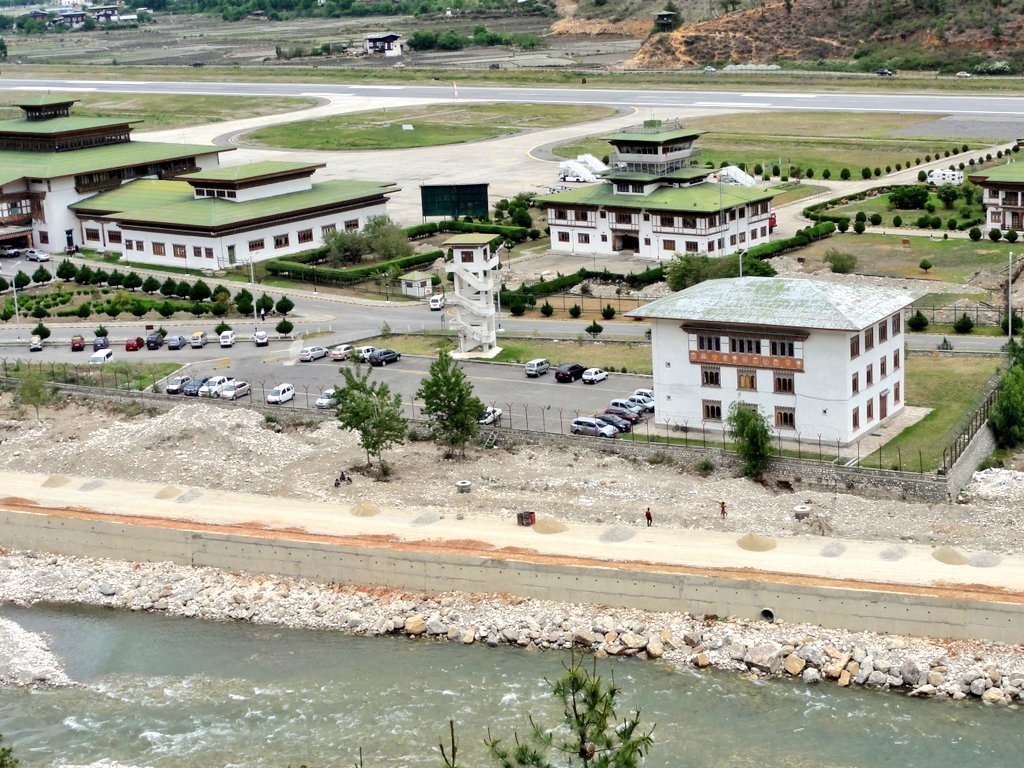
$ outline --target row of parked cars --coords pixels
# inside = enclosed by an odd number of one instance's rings
[[[194,376],[183,374],[169,378],[165,388],[166,394],[225,399],[233,401],[252,394],[252,388],[249,382],[226,375]],[[282,404],[295,398],[295,387],[288,383],[282,383],[273,388],[266,396],[266,403],[271,404]]]
[[[42,262],[47,262],[51,260],[49,254],[34,248],[26,248],[22,249],[9,246],[0,246],[0,257],[15,258],[23,258],[29,261]]]
[[[190,338],[180,335],[165,336],[155,331],[144,338],[140,336],[128,337],[125,342],[125,351],[135,351],[143,349],[156,350],[161,348],[166,344],[169,350],[179,350],[188,347],[201,349],[210,341],[205,331],[198,331],[192,334]],[[232,348],[238,339],[237,334],[232,330],[227,330],[217,336],[220,348]],[[110,339],[105,336],[97,336],[90,342],[94,353],[110,349]],[[84,351],[87,345],[86,339],[80,333],[72,336],[70,341],[71,351]],[[257,346],[269,346],[269,335],[263,331],[256,331],[251,338]],[[37,336],[32,336],[29,347],[30,351],[41,351],[43,347],[43,340]]]
[[[620,434],[631,431],[634,425],[643,420],[647,414],[654,412],[654,391],[649,389],[636,389],[633,394],[622,398],[613,398],[602,412],[589,416],[576,417],[570,424],[570,430],[572,434],[609,438],[613,438]]]
[[[350,358],[369,363],[374,366],[382,366],[401,360],[401,353],[391,349],[379,349],[372,346],[353,347],[347,344],[341,344],[329,349],[319,346],[312,346],[301,348],[298,359],[302,362],[311,362],[329,357],[335,361],[343,361]]]
[[[607,380],[609,373],[599,368],[587,368],[577,363],[566,363],[555,368],[554,377],[557,381],[570,383],[577,380],[581,380],[586,384],[594,384]],[[553,368],[547,359],[539,358],[526,363],[524,367],[525,375],[529,378],[537,378],[549,372]]]

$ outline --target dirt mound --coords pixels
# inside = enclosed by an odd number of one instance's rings
[[[71,481],[69,477],[62,475],[51,475],[42,483],[42,487],[50,488],[57,487],[61,487],[67,484]]]
[[[949,547],[940,547],[932,551],[933,558],[943,563],[951,565],[963,565],[969,562],[969,558],[960,552]]]
[[[380,507],[375,503],[364,500],[359,501],[352,507],[351,514],[360,517],[370,517],[380,514]]]
[[[536,522],[532,527],[535,532],[542,534],[555,534],[564,532],[568,530],[569,526],[562,522],[551,518],[538,518]]]
[[[749,533],[740,538],[736,543],[740,548],[749,551],[760,552],[772,550],[778,545],[774,538],[759,535],[757,534]]]
[[[155,499],[165,500],[172,499],[178,496],[182,493],[182,489],[168,485],[160,489],[155,495]]]

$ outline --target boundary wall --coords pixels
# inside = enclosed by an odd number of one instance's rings
[[[905,635],[1019,643],[1019,627],[1024,625],[1024,603],[950,599],[936,595],[822,584],[771,582],[771,573],[748,579],[666,570],[633,570],[626,566],[596,566],[531,562],[497,557],[454,555],[411,550],[400,551],[289,539],[240,535],[0,510],[0,545],[15,549],[48,551],[67,555],[209,567],[310,579],[318,582],[384,586],[433,593],[456,591],[469,593],[498,592],[540,599],[658,611],[774,619],[824,626]]]

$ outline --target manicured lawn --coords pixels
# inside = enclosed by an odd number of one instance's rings
[[[882,218],[880,226],[887,227],[895,227],[894,219],[897,215],[901,217],[903,227],[917,227],[917,218],[923,215],[939,217],[943,226],[937,231],[941,237],[942,232],[947,230],[947,221],[952,218],[960,222],[970,219],[983,219],[983,209],[979,202],[966,207],[962,198],[958,198],[952,208],[946,209],[940,200],[933,194],[929,196],[929,202],[935,206],[934,213],[929,213],[925,208],[904,210],[890,208],[888,194],[881,194],[833,207],[828,209],[830,213],[835,213],[849,216],[852,220],[858,212],[863,212],[869,217],[877,212]],[[979,225],[984,231],[983,224]]]
[[[78,100],[71,110],[76,117],[113,117],[144,121],[134,127],[140,131],[158,130],[287,112],[309,107],[315,104],[315,100],[304,98],[220,96],[161,94],[132,94],[68,93],[68,98]],[[22,93],[9,91],[0,93],[0,114],[6,118],[19,117],[23,114],[21,110],[10,105],[27,97]]]
[[[782,184],[772,188],[778,190],[778,192],[771,202],[775,206],[779,206],[799,200],[821,193],[828,192],[829,188],[827,187],[797,182],[793,183]]]
[[[547,128],[609,117],[615,114],[614,108],[600,106],[523,104],[450,104],[358,113],[268,127],[246,135],[243,140],[254,144],[302,149],[393,149],[441,145],[483,140],[519,133],[525,130]],[[403,126],[412,126],[413,130],[406,130]]]
[[[1015,249],[1013,245],[1006,243],[993,243],[985,237],[977,243],[963,238],[942,240],[940,235],[935,238],[872,234],[858,235],[847,233],[818,241],[799,251],[797,255],[805,259],[808,271],[824,267],[822,259],[826,251],[832,248],[855,255],[857,259],[856,273],[897,277],[906,277],[963,283],[980,268],[996,270],[1006,267],[1007,251]],[[920,269],[919,264],[926,257],[933,265],[927,274]]]
[[[905,386],[907,405],[934,409],[929,414],[881,447],[881,467],[887,470],[898,466],[898,457],[902,457],[903,470],[916,471],[922,466],[925,472],[932,471],[940,466],[943,449],[951,438],[950,431],[979,401],[983,386],[1004,361],[1000,358],[957,355],[949,356],[913,356],[906,357]],[[879,451],[861,460],[861,466],[879,467]]]

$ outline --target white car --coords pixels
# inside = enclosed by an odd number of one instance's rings
[[[654,413],[655,408],[655,401],[642,395],[633,394],[626,399],[627,401],[641,408],[646,412]]]
[[[315,402],[315,406],[319,409],[327,409],[337,407],[337,394],[335,389],[331,388],[331,389],[324,390]]]
[[[312,346],[301,349],[298,360],[306,362],[314,361],[318,359],[326,357],[329,353],[327,349],[319,346]]]
[[[93,353],[89,359],[89,364],[100,365],[107,363],[113,358],[113,350],[106,348]]]
[[[341,344],[331,348],[331,359],[335,361],[342,361],[346,360],[353,355],[354,349],[350,344]]]
[[[446,302],[445,296],[442,294],[438,294],[430,297],[429,302],[429,307],[431,311],[438,311],[444,309]]]
[[[972,77],[972,74],[968,72],[964,71],[959,71],[961,72],[956,73],[956,77],[961,78],[967,79]]]
[[[234,400],[251,394],[251,388],[249,383],[245,381],[235,380],[230,380],[224,384],[220,392],[220,397],[223,399]]]
[[[256,331],[253,335],[252,339],[257,347],[269,346],[269,334],[265,331]]]
[[[477,421],[481,425],[499,425],[504,412],[498,408],[489,406],[486,409],[482,417]]]
[[[22,250],[21,257],[29,261],[42,262],[46,262],[50,261],[50,256],[44,252],[37,249],[30,248],[23,251]]]
[[[369,362],[370,357],[376,350],[375,346],[362,346],[356,348],[355,352],[361,362]]]
[[[653,401],[655,400],[654,391],[653,389],[641,388],[637,388],[632,394],[637,396],[641,396]]]
[[[228,382],[234,379],[231,377],[221,375],[210,377],[199,390],[198,397],[220,397],[225,386]]]
[[[281,404],[293,400],[295,395],[295,391],[294,386],[288,383],[282,383],[272,389],[266,398],[267,404]]]
[[[606,380],[608,377],[608,373],[602,369],[598,368],[587,368],[582,375],[582,380],[584,384],[594,384],[598,382]]]
[[[233,347],[237,336],[233,330],[227,330],[220,333],[219,340],[220,347],[225,348]]]

